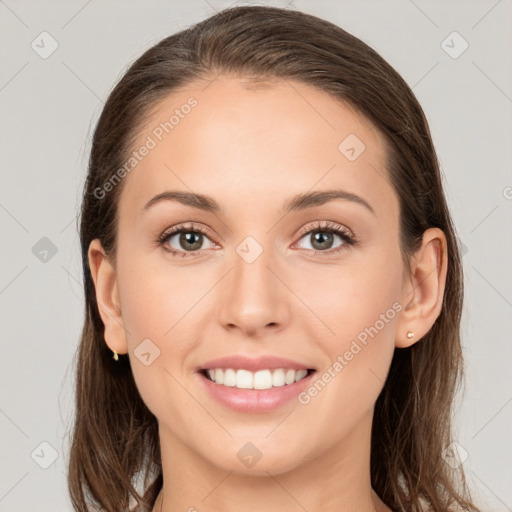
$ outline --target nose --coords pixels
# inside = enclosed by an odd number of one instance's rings
[[[269,330],[276,332],[284,328],[290,318],[289,303],[291,292],[283,283],[283,279],[280,275],[280,267],[276,258],[272,257],[271,250],[265,250],[254,259],[246,257],[241,247],[234,256],[232,269],[224,280],[224,284],[221,293],[221,305],[219,313],[219,320],[225,329],[232,331],[239,330],[243,335],[260,338],[268,334]]]

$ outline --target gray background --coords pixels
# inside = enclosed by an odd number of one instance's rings
[[[67,433],[73,417],[73,360],[82,325],[83,305],[80,256],[76,220],[92,130],[109,91],[130,63],[155,42],[234,3],[217,0],[149,1],[0,1],[0,105],[1,165],[0,218],[2,233],[0,304],[2,314],[0,424],[0,512],[71,510],[64,472],[69,451]],[[512,142],[512,3],[506,0],[472,1],[315,1],[267,2],[273,5],[298,9],[331,20],[368,43],[397,69],[414,90],[427,115],[443,170],[447,196],[464,250],[466,298],[463,326],[467,379],[457,418],[459,453],[478,502],[491,511],[512,510],[512,442],[510,434],[512,415],[512,342],[512,268]],[[58,44],[57,50],[45,59],[30,46],[34,40],[39,52],[50,50],[51,40],[41,32],[47,31]],[[470,47],[459,55],[466,40]],[[456,30],[463,39],[448,35]]]

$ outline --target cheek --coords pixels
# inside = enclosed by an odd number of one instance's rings
[[[401,295],[402,268],[400,262],[390,266],[386,261],[398,261],[393,257],[388,259],[382,255],[352,264],[305,269],[299,273],[303,277],[295,283],[298,294],[311,311],[324,326],[325,336],[319,336],[319,329],[316,337],[317,341],[325,340],[331,356],[337,351],[347,348],[346,344],[357,337],[363,344],[370,339],[383,340],[393,338],[395,324],[402,306],[399,302]]]
[[[169,338],[189,319],[185,316],[198,304],[205,292],[205,286],[199,284],[202,280],[190,269],[173,267],[164,261],[154,263],[150,258],[130,258],[119,264],[120,293],[121,299],[123,320],[130,334],[132,345],[146,338],[152,339],[163,347],[167,348]]]
[[[172,273],[169,265],[156,265],[147,258],[130,257],[118,261],[119,290],[123,321],[126,331],[130,361],[135,381],[142,398],[154,415],[164,403],[175,401],[179,393],[179,386],[176,382],[182,382],[182,369],[184,359],[194,343],[192,338],[197,337],[197,333],[191,333],[190,320],[201,298],[205,292],[202,287],[191,281],[192,275],[175,269]]]
[[[383,253],[354,266],[333,268],[320,282],[320,273],[308,279],[310,294],[307,293],[308,288],[304,287],[301,295],[322,322],[323,327],[315,327],[315,338],[321,351],[328,356],[325,367],[319,372],[318,379],[323,380],[316,387],[323,395],[323,390],[329,388],[325,397],[327,402],[348,405],[352,408],[360,408],[361,413],[375,401],[385,382],[394,351],[396,327],[400,312],[404,306],[399,302],[402,283],[402,265],[398,255],[387,255]],[[316,276],[317,281],[325,284],[321,287],[311,288]],[[316,396],[317,391],[312,390],[312,394]],[[320,330],[326,334],[319,336]],[[397,262],[390,266],[390,262]]]

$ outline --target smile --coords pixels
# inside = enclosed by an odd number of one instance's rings
[[[244,369],[222,368],[204,370],[204,375],[213,382],[219,385],[241,389],[252,389],[261,390],[290,385],[303,379],[314,370],[301,369],[297,370],[293,369],[280,368],[276,369],[264,369],[254,372]]]
[[[223,407],[242,413],[269,413],[280,408],[289,403],[296,402],[297,396],[307,388],[311,383],[315,370],[278,368],[274,369],[262,369],[254,372],[244,369],[222,368],[203,369],[195,374],[199,377],[199,382],[208,397]]]

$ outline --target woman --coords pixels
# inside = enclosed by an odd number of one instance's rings
[[[86,511],[89,502],[106,511],[243,510],[373,511],[478,510],[471,502],[461,467],[444,461],[452,443],[450,421],[452,399],[463,370],[459,332],[464,282],[457,239],[444,196],[437,159],[425,116],[413,93],[397,72],[366,44],[329,22],[295,11],[266,7],[240,7],[226,10],[153,46],[130,67],[108,98],[95,131],[81,213],[81,239],[87,312],[77,365],[76,419],[69,465],[69,491],[76,511]]]

